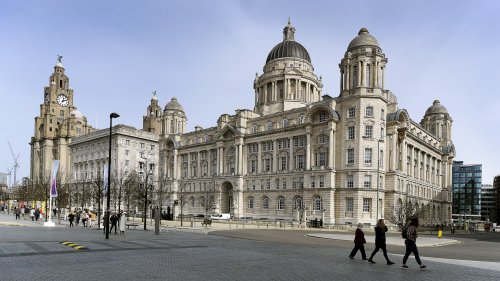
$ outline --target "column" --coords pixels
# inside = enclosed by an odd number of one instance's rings
[[[379,87],[378,77],[379,71],[379,62],[377,61],[375,61],[374,66],[374,87]]]
[[[257,162],[258,160],[257,167],[257,174],[261,174],[262,170],[262,164],[261,151],[262,147],[261,146],[261,142],[258,142],[258,153],[257,151],[258,155],[258,159]]]
[[[365,71],[366,63],[363,61],[361,61],[360,64],[360,85],[365,86]]]
[[[311,147],[310,138],[311,140],[310,132],[310,128],[307,128],[306,131],[307,131],[306,136],[306,170],[310,170],[311,164],[311,153],[310,151]]]
[[[219,166],[219,175],[223,174],[224,172],[224,149],[223,147],[219,147],[219,162],[218,160]]]
[[[191,154],[187,153],[187,157],[188,161],[187,162],[188,166],[187,167],[187,178],[190,178],[192,176],[191,173],[191,162],[190,155]]]
[[[344,74],[342,70],[340,72],[340,94],[343,90],[344,84],[343,86]]]
[[[293,171],[295,167],[295,165],[293,155],[293,136],[289,137],[289,156],[288,169],[289,171]]]
[[[406,140],[404,140],[401,142],[402,156],[402,160],[401,158],[402,164],[402,171],[407,173],[405,174],[408,175],[409,175],[409,172],[407,170],[408,165],[407,164],[407,153]]]
[[[242,166],[243,162],[243,146],[240,142],[240,144],[238,144],[238,167],[237,174],[240,175],[242,174],[243,168],[242,170],[243,164]]]
[[[397,159],[398,155],[397,150],[397,135],[391,135],[390,138],[390,148],[392,152],[392,153],[389,165],[389,169],[392,170],[397,170]]]
[[[178,173],[177,160],[178,152],[177,148],[174,148],[173,165],[172,177],[173,179],[177,179],[178,177]],[[168,168],[168,163],[166,163],[166,164]],[[167,161],[166,159],[165,161]]]
[[[274,139],[273,142],[273,159],[272,168],[274,173],[278,172],[277,171],[277,148],[276,139]]]
[[[345,75],[344,80],[345,78],[344,87],[345,90],[349,90],[350,85],[349,82],[350,74],[349,67],[349,63],[345,68]]]
[[[329,146],[328,163],[328,167],[332,169],[336,169],[334,167],[334,131],[332,127],[332,121],[330,121],[329,136]]]

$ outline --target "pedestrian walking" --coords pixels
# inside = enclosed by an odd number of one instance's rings
[[[30,211],[30,216],[33,222],[35,219],[35,210],[33,207]]]
[[[88,218],[88,216],[85,210],[83,210],[81,214],[81,218],[83,226],[86,227],[87,227],[86,223]]]
[[[72,211],[68,216],[69,221],[70,223],[69,227],[74,227],[73,221],[75,218],[75,216]]]
[[[21,212],[19,208],[18,207],[14,207],[15,218],[16,220],[20,220],[20,216]]]
[[[40,210],[37,208],[36,208],[34,213],[35,217],[35,221],[38,221],[40,217]]]
[[[126,217],[126,215],[122,210],[120,213],[119,219],[119,223],[120,235],[125,234]]]
[[[115,233],[116,235],[117,231],[116,233],[117,229],[117,223],[118,219],[116,215],[117,214],[113,214],[110,218],[111,226],[109,232],[110,234],[112,230],[114,227]]]
[[[402,268],[406,269],[410,268],[406,265],[406,261],[407,261],[410,254],[413,253],[415,257],[415,259],[419,265],[421,269],[426,268],[426,266],[422,264],[416,243],[417,233],[417,229],[419,225],[419,221],[417,217],[413,217],[410,221],[406,231],[406,237],[405,241],[406,249],[405,254],[403,258],[403,263]]]
[[[80,220],[81,216],[81,212],[79,210],[78,212],[77,210],[75,220],[77,228],[78,227]]]
[[[25,216],[25,209],[24,204],[21,208],[20,213],[21,216],[24,220]]]
[[[366,242],[365,237],[364,239],[363,225],[362,223],[358,223],[357,228],[355,232],[355,236],[354,243],[355,245],[349,256],[349,258],[353,259],[356,254],[359,249],[360,251],[362,256],[362,260],[367,260],[365,251],[364,246]]]
[[[381,249],[388,265],[391,265],[395,263],[391,261],[390,261],[387,254],[386,245],[386,236],[385,234],[388,230],[384,222],[384,219],[379,219],[376,226],[375,227],[375,248],[370,257],[368,260],[369,263],[374,263],[373,258],[377,252]]]

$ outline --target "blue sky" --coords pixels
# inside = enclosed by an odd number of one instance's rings
[[[500,4],[495,1],[241,1],[130,1],[125,0],[105,1],[10,1],[0,0],[0,36],[2,44],[0,55],[0,121],[0,172],[6,172],[13,162],[7,141],[11,142],[14,152],[20,154],[20,168],[17,178],[29,175],[29,141],[34,132],[34,120],[43,101],[43,87],[47,84],[58,54],[63,55],[63,61],[75,98],[74,103],[94,127],[106,128],[110,111],[121,115],[117,122],[140,128],[152,91],[156,90],[162,108],[175,95],[188,115],[188,129],[193,130],[194,126],[211,127],[222,113],[233,114],[237,108],[254,108],[253,81],[256,72],[261,74],[268,52],[282,40],[282,30],[290,16],[296,31],[295,39],[309,51],[317,75],[322,75],[324,84],[323,93],[337,97],[339,86],[339,63],[349,44],[361,27],[366,27],[378,40],[389,61],[386,71],[385,87],[397,95],[400,108],[406,108],[414,121],[419,122],[428,108],[436,98],[447,108],[454,121],[452,134],[457,151],[456,160],[483,165],[483,183],[492,183],[494,176],[500,173],[498,146],[500,97],[494,84],[499,78],[500,22],[498,18]]]

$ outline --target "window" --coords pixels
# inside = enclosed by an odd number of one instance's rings
[[[284,127],[284,128],[289,126],[289,122],[287,118],[284,118],[282,121],[282,127]]]
[[[283,197],[279,197],[278,202],[278,210],[284,210],[285,208],[285,198]]]
[[[354,187],[354,176],[352,175],[347,175],[346,184],[347,187],[350,188]]]
[[[271,185],[271,181],[272,180],[268,179],[266,181],[266,188],[269,189],[270,189]]]
[[[349,128],[348,126],[348,140],[354,140],[355,138],[355,128],[354,126],[350,126]]]
[[[287,137],[287,139],[281,139],[277,140],[278,149],[288,149],[290,146],[290,141]]]
[[[303,169],[304,167],[304,155],[299,155],[295,156],[296,158],[296,168],[299,169]]]
[[[252,160],[250,161],[251,171],[253,173],[255,173],[257,169],[256,166],[257,168],[257,160]]]
[[[348,109],[348,118],[353,118],[355,117],[355,113],[356,113],[355,107],[352,107]]]
[[[257,153],[258,151],[258,145],[257,143],[253,143],[248,145],[248,149],[249,153]]]
[[[129,150],[125,150],[125,155],[128,156],[130,151]]]
[[[311,176],[311,188],[315,188],[316,187],[315,183],[316,185],[315,178],[314,176],[313,176]]]
[[[326,154],[325,152],[321,152],[316,154],[316,166],[326,166]]]
[[[367,188],[371,188],[371,186],[372,176],[370,175],[365,175],[364,178],[364,187]]]
[[[273,122],[272,121],[268,121],[267,124],[267,130],[272,130],[273,128]]]
[[[365,117],[373,117],[373,107],[371,106],[367,106],[365,112]]]
[[[125,166],[128,167],[129,165],[129,160],[125,160]]]
[[[318,117],[318,121],[320,122],[324,122],[327,121],[328,115],[326,113],[322,112],[321,112]]]
[[[273,142],[271,141],[265,141],[267,142],[262,142],[261,147],[262,145],[262,151],[272,151],[273,149]]]
[[[382,150],[380,150],[380,154],[379,159],[380,163],[380,167],[383,167],[384,165],[384,160],[383,162],[384,158],[383,154],[384,156],[384,151]]]
[[[264,197],[263,199],[262,206],[263,209],[269,209],[269,199],[268,197]]]
[[[366,87],[370,87],[371,85],[371,68],[370,64],[367,64],[366,66],[366,70],[365,85]]]
[[[286,180],[284,177],[282,180],[282,189],[286,189],[287,183],[286,185]]]
[[[328,142],[328,138],[327,135],[322,134],[322,136],[321,134],[318,138],[318,143],[321,144],[326,144]]]
[[[322,201],[320,197],[315,197],[313,204],[313,210],[316,211],[321,211],[322,209]]]
[[[281,157],[280,160],[280,170],[287,170],[288,168],[287,157]]]
[[[140,143],[140,148],[143,149],[145,144],[146,143]]]
[[[352,77],[352,82],[353,88],[357,87],[358,85],[358,66],[356,65],[354,65],[352,69],[353,76]]]
[[[363,212],[370,212],[371,206],[371,200],[373,199],[369,198],[363,198]]]
[[[353,198],[347,197],[346,199],[345,197],[346,203],[346,211],[348,212],[352,212],[353,210],[354,201]]]
[[[354,149],[350,148],[352,149],[347,149],[347,163],[348,165],[353,164],[354,164]]]
[[[322,174],[319,179],[319,187],[322,188],[325,186],[325,178]]]
[[[383,109],[381,109],[381,120],[385,120],[385,110]]]
[[[257,125],[253,125],[252,128],[252,133],[256,133],[257,131]]]
[[[201,207],[205,207],[205,197],[203,196],[201,196],[199,200],[200,200],[200,205]]]
[[[373,126],[369,125],[366,125],[365,128],[365,137],[367,138],[371,138],[369,139],[373,138]]]
[[[365,148],[364,163],[364,164],[368,164],[371,165],[372,163],[372,148]]]
[[[294,147],[304,147],[305,145],[305,137],[303,136],[297,136],[299,137],[294,137],[293,142],[294,140]]]
[[[272,165],[272,159],[268,158],[267,158],[265,159],[264,160],[264,171],[271,171]]]
[[[297,197],[296,199],[295,197],[294,205],[294,209],[298,210],[299,209],[303,209],[303,201],[301,197]]]
[[[151,150],[155,150],[155,145],[151,145]]]
[[[194,207],[195,205],[195,199],[192,195],[190,198],[190,203],[191,207]]]
[[[255,198],[251,197],[248,199],[248,209],[253,209],[254,207],[254,199]]]
[[[380,133],[381,135],[380,136],[381,138],[385,137],[384,128],[381,128]]]

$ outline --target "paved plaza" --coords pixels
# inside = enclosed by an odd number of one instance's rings
[[[311,230],[237,229],[224,229],[224,224],[215,225],[207,231],[203,228],[193,227],[164,227],[158,236],[151,230],[127,230],[124,236],[111,233],[109,241],[105,239],[102,231],[95,228],[69,228],[64,221],[53,228],[42,227],[42,223],[23,220],[15,221],[13,216],[0,214],[0,277],[4,280],[220,280],[405,280],[500,280],[500,265],[499,242],[496,236],[490,236],[486,239],[461,236],[446,238],[448,243],[440,243],[438,238],[423,236],[418,241],[428,241],[420,249],[422,259],[428,268],[421,271],[412,257],[408,262],[409,270],[400,269],[403,249],[395,234],[387,238],[390,258],[397,264],[390,266],[385,265],[381,252],[375,256],[376,265],[360,260],[359,252],[354,261],[346,258],[352,246],[352,236],[347,233],[337,233]],[[80,250],[60,242],[70,242],[88,248]],[[368,255],[373,247],[368,233],[366,247]],[[472,249],[483,253],[474,254]]]

